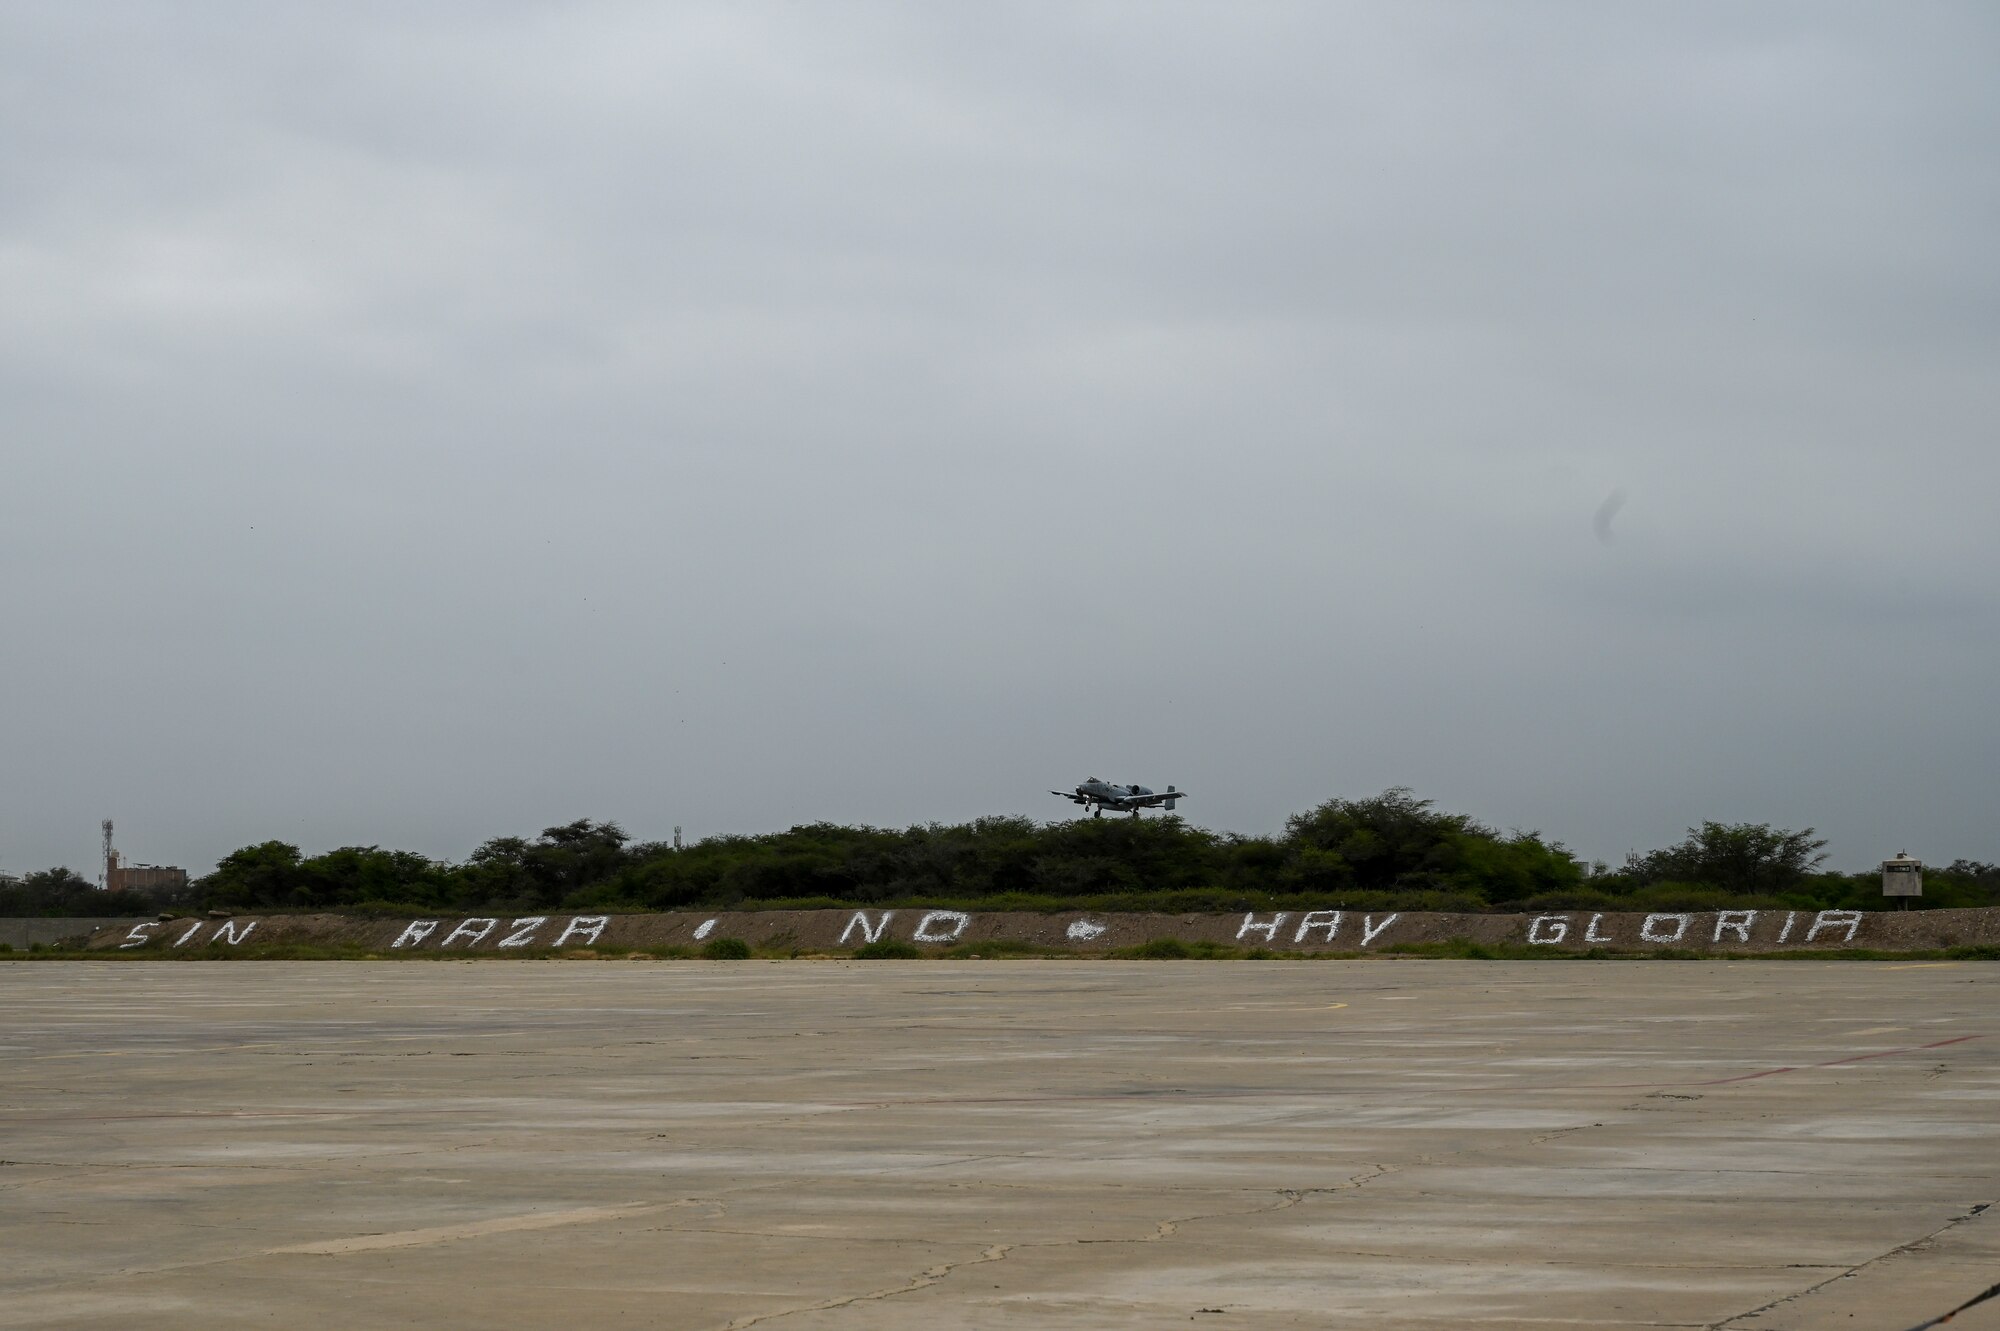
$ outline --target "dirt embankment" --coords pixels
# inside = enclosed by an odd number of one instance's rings
[[[888,940],[937,951],[997,941],[1092,955],[1162,939],[1299,953],[1378,952],[1404,945],[1460,940],[1574,951],[1642,952],[1661,949],[1723,953],[1867,949],[1918,951],[2000,942],[2000,909],[1899,912],[1739,910],[1640,914],[1580,911],[1501,915],[1345,911],[1337,908],[1222,914],[1162,914],[970,912],[897,908],[893,909],[597,915],[568,912],[517,916],[442,915],[419,919],[382,919],[335,915],[247,915],[226,919],[179,919],[98,929],[87,942],[91,950],[168,952],[185,948],[246,948],[290,944],[341,946],[390,953],[466,952],[500,954],[589,948],[607,950],[699,948],[712,939],[738,938],[758,949],[837,953]]]

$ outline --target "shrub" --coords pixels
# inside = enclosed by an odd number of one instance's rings
[[[898,940],[884,939],[858,947],[851,955],[856,959],[917,959],[924,954],[912,944]]]
[[[1111,955],[1119,959],[1161,960],[1234,958],[1243,955],[1235,948],[1209,941],[1198,941],[1191,943],[1175,938],[1157,938],[1132,948],[1114,951]]]
[[[997,959],[1013,957],[1061,957],[1077,955],[1072,949],[1016,939],[988,939],[957,944],[946,949],[942,955],[955,959]]]
[[[1386,954],[1440,958],[1489,960],[1501,958],[1503,949],[1462,938],[1426,942],[1394,944],[1381,950]]]
[[[1166,937],[1153,939],[1136,947],[1124,950],[1119,955],[1133,959],[1186,959],[1193,955],[1187,943],[1177,938]]]
[[[740,938],[730,937],[717,937],[708,941],[702,949],[701,956],[711,960],[733,960],[748,959],[752,954],[749,944]]]

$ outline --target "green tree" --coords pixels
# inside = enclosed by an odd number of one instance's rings
[[[539,904],[558,906],[565,898],[612,880],[629,865],[623,848],[630,837],[615,823],[580,819],[569,824],[545,828],[538,839],[525,847],[522,866]]]
[[[10,913],[52,916],[142,913],[152,908],[150,899],[138,893],[107,893],[65,865],[25,874],[17,885],[3,894]]]
[[[226,908],[310,904],[309,876],[303,868],[303,857],[298,846],[274,840],[233,851],[219,862],[215,870],[200,881],[203,892],[210,904]]]
[[[447,873],[443,867],[421,855],[405,851],[384,850],[373,845],[362,847],[343,847],[303,861],[300,888],[295,891],[295,904],[325,907],[356,904],[365,901],[425,904],[436,902],[446,895]]]
[[[72,894],[78,892],[96,890],[94,884],[67,866],[57,866],[46,870],[31,872],[25,875],[22,882],[28,889],[54,897]]]
[[[1698,827],[1689,828],[1685,840],[1670,847],[1627,857],[1624,875],[1638,887],[1665,882],[1708,884],[1736,893],[1769,895],[1797,890],[1826,858],[1824,839],[1816,839],[1812,827],[1795,832],[1762,824],[1727,824],[1706,820]]]
[[[1466,864],[1465,844],[1468,839],[1494,837],[1467,816],[1436,812],[1432,801],[1418,798],[1406,787],[1393,787],[1376,796],[1355,800],[1336,798],[1286,820],[1286,839],[1292,852],[1287,874],[1302,887],[1317,879],[1326,884],[1379,890],[1397,887],[1438,887]],[[1336,883],[1344,864],[1348,881]]]

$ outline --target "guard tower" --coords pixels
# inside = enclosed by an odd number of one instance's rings
[[[1908,898],[1922,898],[1922,862],[1907,855],[1907,851],[1900,851],[1896,857],[1881,863],[1883,897],[1899,899],[1899,908],[1906,908]]]

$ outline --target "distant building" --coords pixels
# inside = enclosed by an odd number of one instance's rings
[[[181,868],[139,864],[128,866],[121,864],[119,852],[110,849],[106,855],[105,888],[110,891],[172,889],[184,888],[189,884],[189,874]]]

